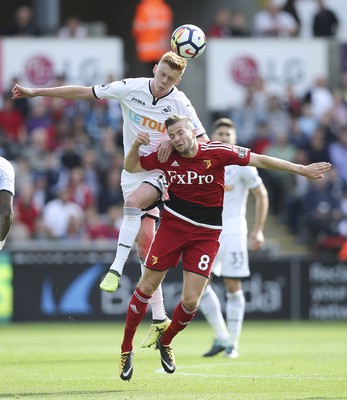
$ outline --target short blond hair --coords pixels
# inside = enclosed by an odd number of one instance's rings
[[[165,124],[166,128],[167,128],[179,122],[184,122],[186,126],[192,130],[194,129],[194,126],[192,122],[187,116],[174,114],[170,116],[165,120]]]
[[[181,57],[172,51],[168,51],[161,57],[160,62],[165,63],[169,65],[171,69],[180,71],[182,75],[183,74],[185,70],[187,65],[187,61],[185,58]]]

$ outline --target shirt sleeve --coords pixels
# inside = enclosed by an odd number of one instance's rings
[[[132,86],[133,80],[131,79],[124,79],[124,80],[98,85],[93,86],[93,93],[97,99],[116,99],[120,100],[123,96],[131,90],[133,85]]]
[[[237,164],[235,165],[245,166],[249,164],[250,158],[251,150],[247,148],[234,145],[232,147],[232,152],[229,153],[229,155],[228,159],[229,163],[226,165],[230,165]]]
[[[147,155],[141,156],[140,157],[140,163],[142,168],[149,171],[152,170],[162,167],[162,165],[158,160],[157,156],[157,152],[154,152]]]

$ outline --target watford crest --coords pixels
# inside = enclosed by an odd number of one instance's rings
[[[205,168],[208,169],[210,168],[212,164],[211,160],[204,160],[203,163]]]

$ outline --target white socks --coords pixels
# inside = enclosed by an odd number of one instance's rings
[[[213,329],[216,339],[223,341],[228,341],[229,337],[229,333],[226,325],[224,319],[221,309],[221,305],[217,295],[212,288],[210,284],[208,284],[200,301],[199,308],[204,315],[207,321]]]
[[[230,335],[231,342],[236,349],[238,346],[238,342],[242,327],[245,311],[245,299],[243,291],[241,290],[234,293],[227,293],[226,296],[227,297],[226,304],[226,314],[227,324]]]
[[[124,207],[124,216],[122,224],[120,230],[118,240],[117,250],[115,259],[110,267],[110,269],[117,272],[120,276],[122,275],[124,266],[128,258],[130,252],[135,241],[141,225],[141,221],[142,211],[137,208]]]
[[[154,293],[151,299],[150,298],[150,303],[152,311],[152,320],[164,320],[167,318],[165,309],[164,305],[164,301],[162,291],[162,287],[160,284],[159,286]],[[143,274],[145,267],[142,261],[140,259],[141,265],[141,270],[142,274]]]

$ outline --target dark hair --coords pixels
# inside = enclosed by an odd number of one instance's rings
[[[215,130],[222,126],[230,128],[234,128],[235,130],[235,125],[233,121],[231,119],[223,117],[216,120],[213,125],[213,130]]]

